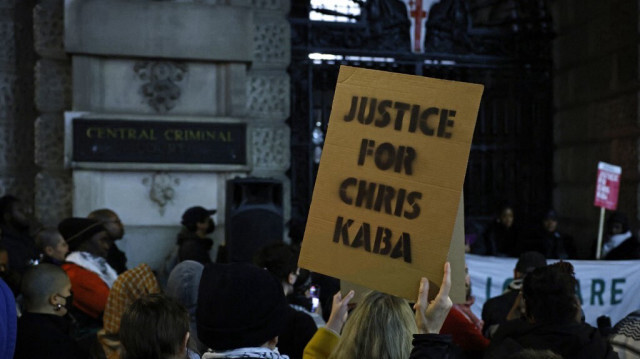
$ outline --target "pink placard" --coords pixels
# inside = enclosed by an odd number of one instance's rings
[[[621,167],[602,162],[599,161],[595,196],[594,205],[598,207],[603,207],[609,210],[616,210],[617,206],[620,183]]]

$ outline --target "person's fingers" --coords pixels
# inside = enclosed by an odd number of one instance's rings
[[[440,288],[438,295],[438,297],[445,298],[449,296],[449,294],[451,287],[451,278],[450,263],[446,262],[444,266],[444,274],[441,287]]]
[[[350,301],[355,295],[354,289],[353,291],[352,289],[340,302],[341,306],[346,306],[348,305]]]
[[[420,283],[419,293],[418,302],[422,304],[423,305],[427,303],[428,303],[429,283],[428,279],[424,277],[422,277]]]
[[[333,297],[333,303],[334,307],[339,304],[342,299],[342,296],[340,291],[338,291]]]

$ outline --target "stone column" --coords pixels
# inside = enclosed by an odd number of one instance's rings
[[[556,147],[554,158],[554,178],[557,185],[554,194],[554,203],[561,217],[560,226],[575,236],[581,256],[595,256],[591,251],[592,245],[597,236],[599,209],[593,206],[595,191],[596,169],[599,160],[622,166],[622,181],[618,209],[628,215],[632,225],[638,223],[640,212],[639,164],[638,149],[640,142],[640,121],[638,110],[638,1],[613,0],[587,3],[561,1],[553,3],[555,28],[558,34],[554,42],[554,92],[556,112],[554,120],[554,140]]]
[[[64,30],[64,0],[40,0],[33,10],[34,34],[34,47],[40,58],[35,65],[35,100],[39,115],[35,124],[35,163],[40,167],[35,179],[35,217],[46,226],[56,226],[62,219],[71,215],[71,199],[72,195],[71,174],[69,170],[64,168],[64,111],[71,109],[71,64],[63,46]]]
[[[253,165],[252,176],[277,178],[283,182],[285,224],[289,221],[291,214],[291,198],[290,181],[284,172],[290,167],[290,131],[285,122],[289,116],[290,108],[290,80],[286,70],[291,58],[290,26],[286,18],[290,4],[289,0],[253,0],[254,14],[254,37],[253,60],[247,81],[247,115],[255,125],[251,138],[253,149]]]
[[[31,45],[33,41],[33,35],[31,27],[31,10],[33,6],[33,1],[25,0],[7,0],[0,3],[0,195],[9,194],[17,196],[29,206],[33,205],[33,177],[35,173],[35,166],[33,162],[33,123],[36,116],[33,103],[33,73],[34,55]]]

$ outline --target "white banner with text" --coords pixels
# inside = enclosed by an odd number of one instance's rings
[[[630,313],[640,308],[640,260],[622,261],[606,261],[568,260],[575,268],[576,277],[579,283],[579,295],[587,323],[596,326],[596,321],[599,316],[606,315],[610,317],[613,325]],[[472,309],[475,314],[481,317],[482,307],[487,298],[491,298],[502,294],[513,278],[513,274],[517,258],[502,258],[467,254],[466,258],[472,285],[472,294],[476,299]],[[547,260],[548,265],[558,260]]]

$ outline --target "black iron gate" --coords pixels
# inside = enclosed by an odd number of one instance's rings
[[[308,212],[324,135],[329,117],[339,64],[483,84],[485,88],[474,135],[464,188],[466,222],[482,224],[492,217],[498,204],[508,200],[513,204],[519,219],[535,219],[551,205],[552,186],[552,138],[551,25],[546,0],[442,0],[431,8],[428,20],[424,54],[411,54],[409,43],[409,22],[406,9],[400,0],[344,0],[360,6],[361,14],[354,16],[331,9],[314,9],[321,13],[346,16],[355,22],[326,22],[309,20],[310,2],[294,2],[290,19],[292,29],[291,100],[291,154],[292,214],[291,231],[294,241],[300,240]]]

